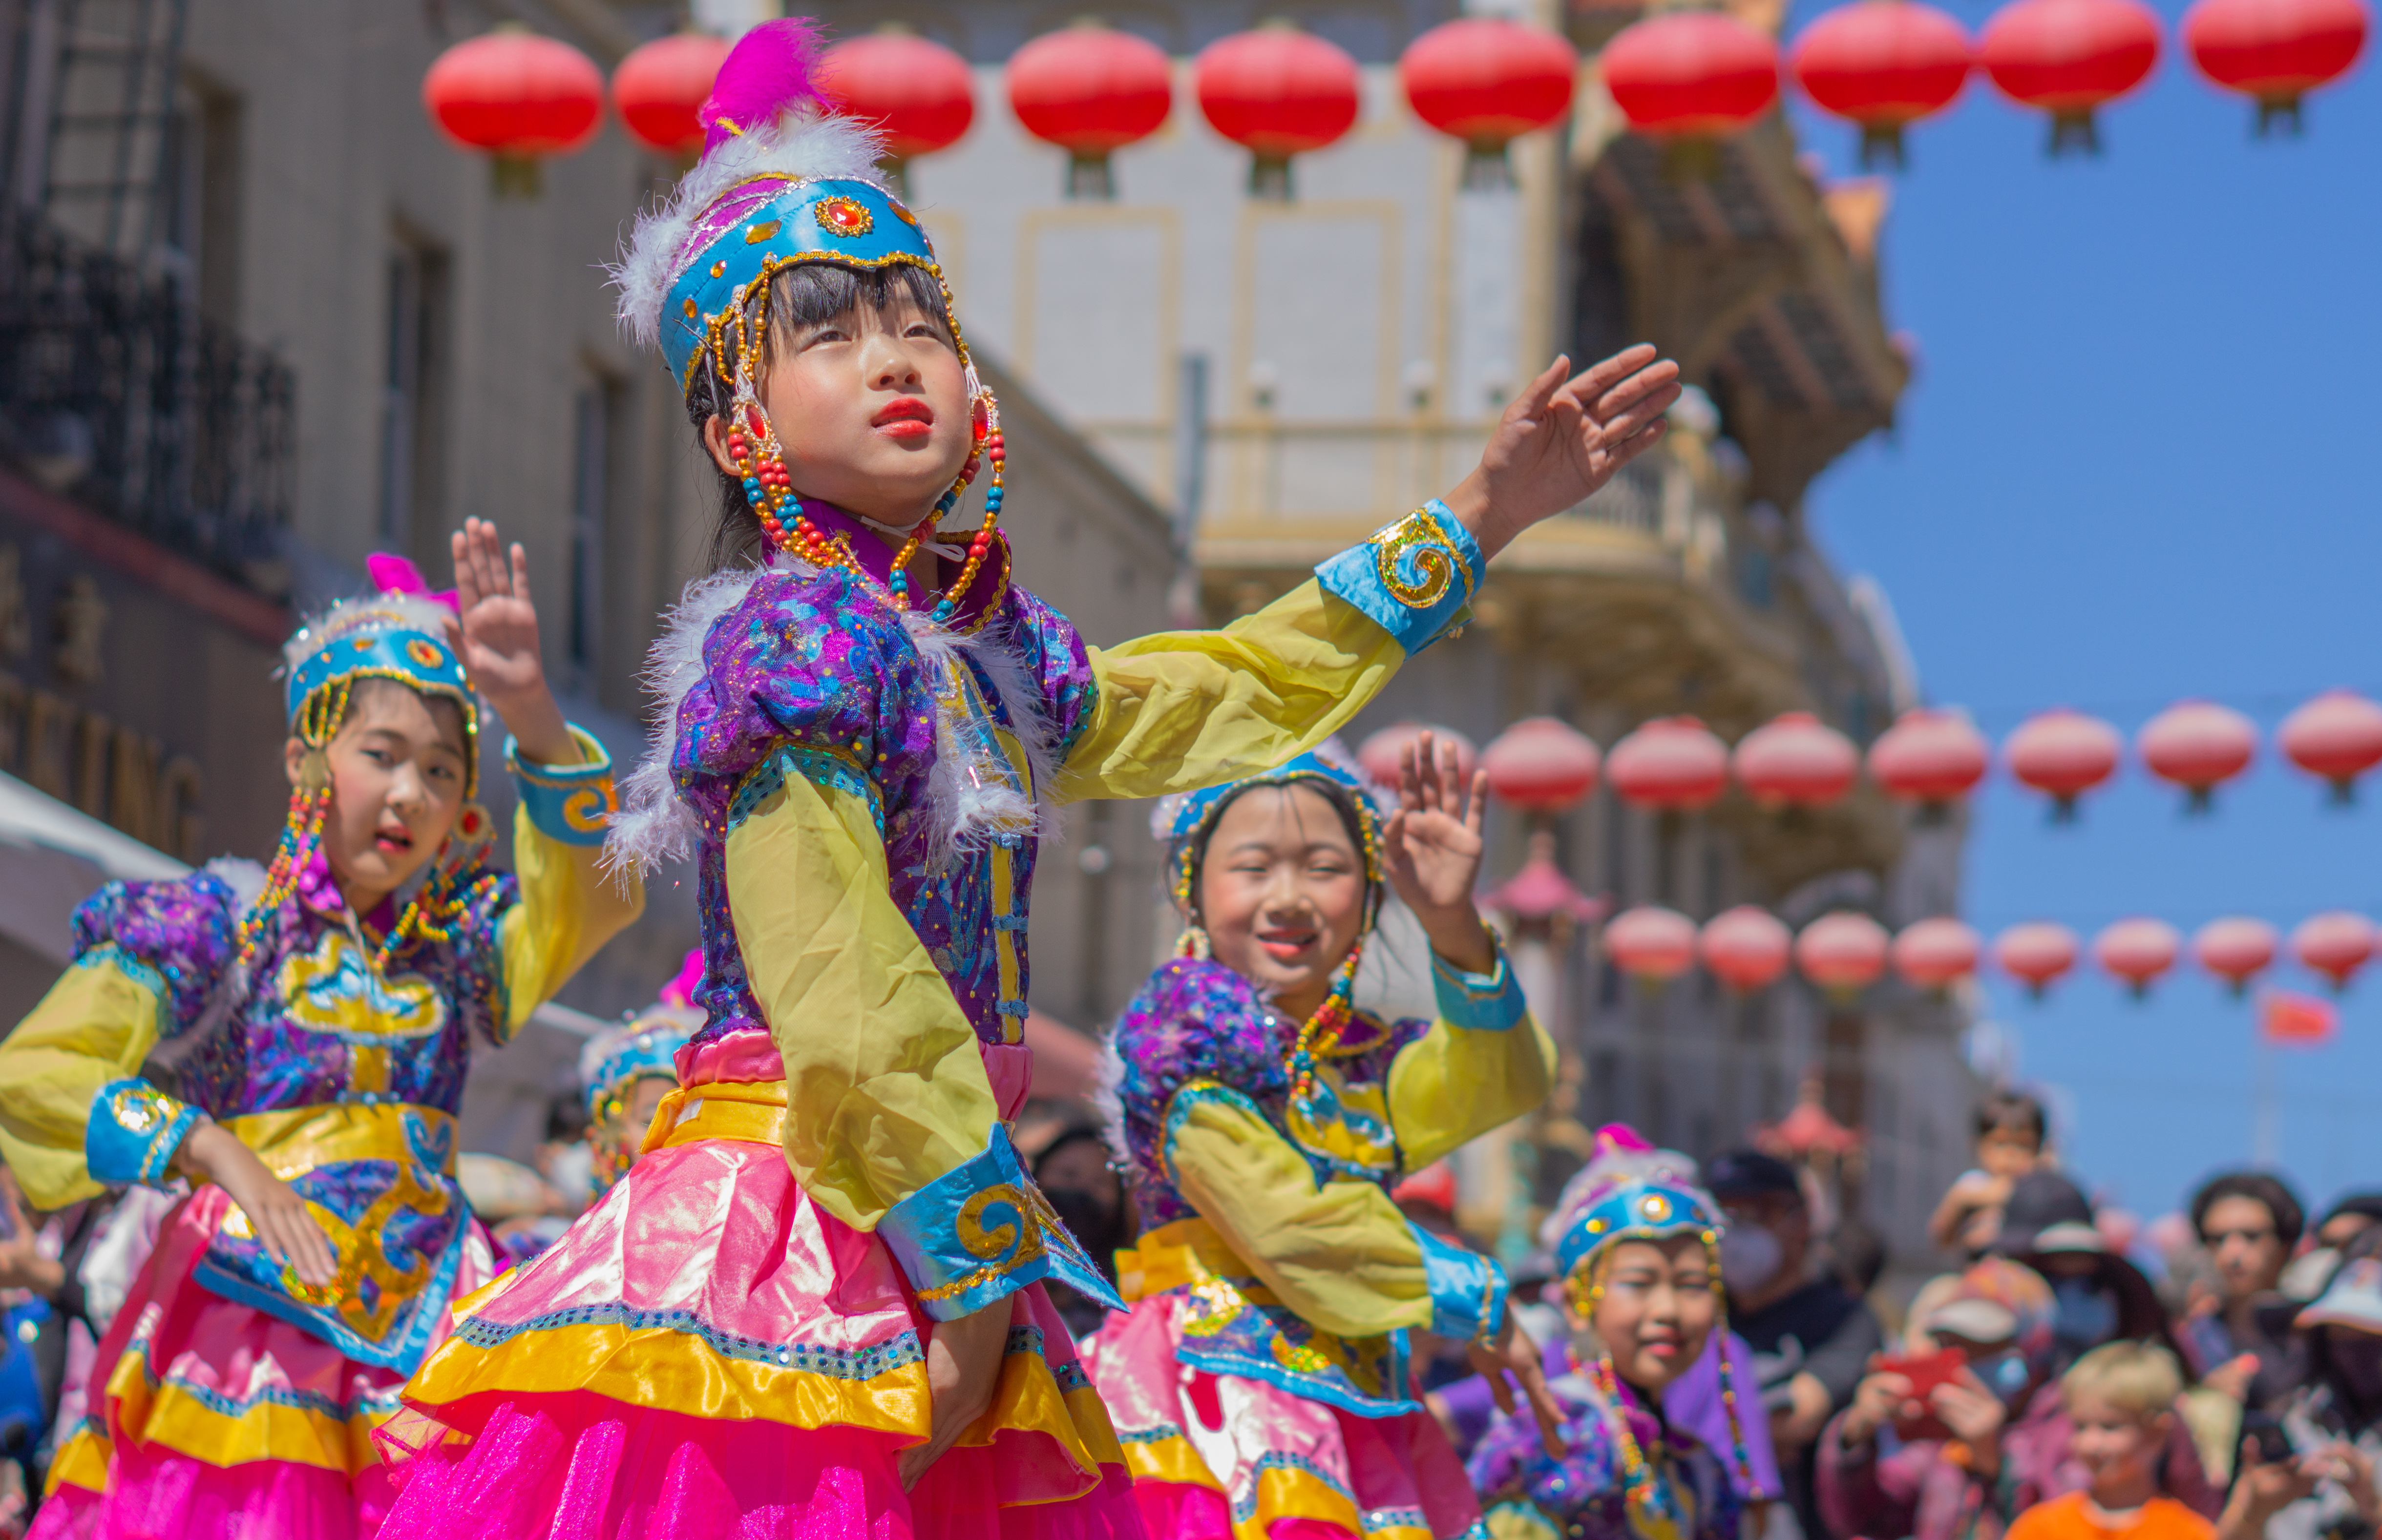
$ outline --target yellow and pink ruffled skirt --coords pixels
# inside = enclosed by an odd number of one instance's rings
[[[456,1306],[454,1332],[405,1387],[406,1412],[377,1434],[402,1486],[389,1522],[411,1540],[650,1540],[690,1535],[853,1540],[1142,1540],[1121,1448],[1055,1312],[1038,1284],[1019,1292],[994,1407],[906,1494],[895,1474],[898,1452],[927,1438],[930,1409],[923,1347],[931,1328],[882,1242],[818,1209],[793,1179],[782,1154],[783,1070],[775,1050],[756,1033],[707,1043],[681,1061],[685,1087],[666,1105],[638,1164],[548,1252]]]
[[[1083,1342],[1084,1360],[1114,1420],[1148,1528],[1164,1540],[1446,1540],[1486,1535],[1469,1479],[1442,1429],[1424,1411],[1369,1418],[1254,1377],[1190,1367],[1179,1358],[1186,1319],[1201,1308],[1192,1290],[1230,1255],[1204,1221],[1194,1218],[1146,1234],[1137,1249],[1120,1253],[1121,1290],[1132,1307]]]
[[[191,1277],[232,1204],[223,1189],[208,1185],[173,1209],[96,1354],[83,1425],[60,1448],[50,1467],[49,1491],[28,1540],[97,1540],[168,1535],[190,1540],[258,1540],[294,1535],[314,1540],[362,1540],[376,1534],[394,1493],[373,1446],[372,1429],[399,1410],[400,1374],[354,1360],[294,1325],[209,1292]],[[475,1227],[463,1247],[457,1288],[476,1289],[492,1271],[490,1247]]]

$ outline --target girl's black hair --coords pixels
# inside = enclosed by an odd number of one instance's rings
[[[906,299],[939,321],[948,336],[956,337],[939,279],[913,263],[896,263],[876,270],[855,270],[829,263],[808,262],[783,268],[746,307],[747,325],[767,324],[763,360],[773,358],[780,340],[779,327],[816,325],[865,307],[880,312]],[[759,553],[763,532],[740,482],[713,463],[719,485],[718,513],[711,543],[711,564],[714,569]],[[733,393],[706,357],[688,385],[684,405],[699,436],[711,417],[729,415]]]
[[[1222,798],[1190,839],[1191,880],[1189,889],[1190,920],[1195,923],[1204,923],[1200,911],[1200,889],[1209,846],[1226,811],[1244,795],[1258,789],[1287,790],[1301,788],[1311,790],[1324,798],[1336,813],[1362,869],[1366,846],[1362,817],[1357,803],[1357,793],[1343,784],[1319,776],[1303,776],[1288,781],[1254,781],[1234,788]],[[1185,853],[1178,845],[1172,866],[1178,871]],[[1368,887],[1378,886],[1368,872]]]

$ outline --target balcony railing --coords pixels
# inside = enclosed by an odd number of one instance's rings
[[[169,275],[151,276],[114,255],[89,248],[31,214],[15,214],[0,236],[0,457],[35,481],[252,590],[276,596],[288,587],[283,545],[290,511],[293,381],[288,365],[199,315],[188,286]]]

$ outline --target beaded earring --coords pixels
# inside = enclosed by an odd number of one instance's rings
[[[945,588],[929,615],[933,622],[948,623],[973,585],[992,546],[994,530],[1005,499],[1005,440],[1001,429],[997,399],[986,389],[972,407],[974,443],[961,471],[927,517],[915,527],[892,562],[888,580],[881,589],[844,544],[831,539],[806,518],[785,467],[783,447],[767,415],[751,391],[749,375],[740,373],[733,419],[726,437],[726,452],[767,537],[778,547],[817,568],[842,569],[900,613],[911,608],[909,565],[920,547],[985,466],[991,468],[983,523],[972,538],[959,577]]]
[[[1210,940],[1203,926],[1194,923],[1185,929],[1175,944],[1174,955],[1179,959],[1208,959],[1211,957]]]

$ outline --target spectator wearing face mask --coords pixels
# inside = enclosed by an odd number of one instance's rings
[[[2280,1276],[2278,1290],[2293,1301],[2309,1302],[2323,1294],[2342,1261],[2345,1249],[2354,1239],[2382,1222],[2382,1192],[2349,1193],[2336,1200],[2313,1228],[2314,1246],[2289,1263]]]
[[[1707,1171],[1710,1189],[1729,1216],[1719,1252],[1732,1326],[1755,1353],[1761,1394],[1787,1503],[1809,1540],[1824,1536],[1813,1488],[1816,1440],[1831,1416],[1848,1403],[1884,1335],[1868,1304],[1834,1277],[1821,1275],[1814,1265],[1811,1215],[1794,1168],[1777,1157],[1743,1149],[1716,1156]]]
[[[2297,1306],[2279,1288],[2282,1275],[2304,1228],[2304,1210],[2286,1184],[2264,1172],[2241,1171],[2223,1174],[2202,1185],[2189,1207],[2192,1226],[2215,1269],[2217,1289],[2213,1307],[2192,1335],[2199,1372],[2215,1377],[2219,1359],[2253,1355],[2258,1367],[2241,1394],[2249,1406],[2267,1405],[2302,1378],[2290,1329]]]
[[[2074,1183],[2057,1174],[2040,1171],[2015,1183],[1995,1252],[2012,1257],[2043,1276],[2053,1290],[2056,1368],[2060,1371],[2095,1347],[2118,1338],[2152,1342],[2181,1356],[2153,1284],[2131,1262],[2111,1251],[2094,1223],[2090,1202]]]
[[[2288,1461],[2263,1462],[2254,1440],[2243,1440],[2245,1469],[2240,1487],[2253,1490],[2253,1515],[2267,1540],[2364,1540],[2382,1527],[2382,1494],[2377,1494],[2376,1469],[2382,1462],[2382,1230],[2368,1229],[2344,1248],[2345,1259],[2323,1295],[2299,1313],[2294,1326],[2305,1347],[2306,1380],[2282,1399],[2275,1411],[2292,1454]]]

